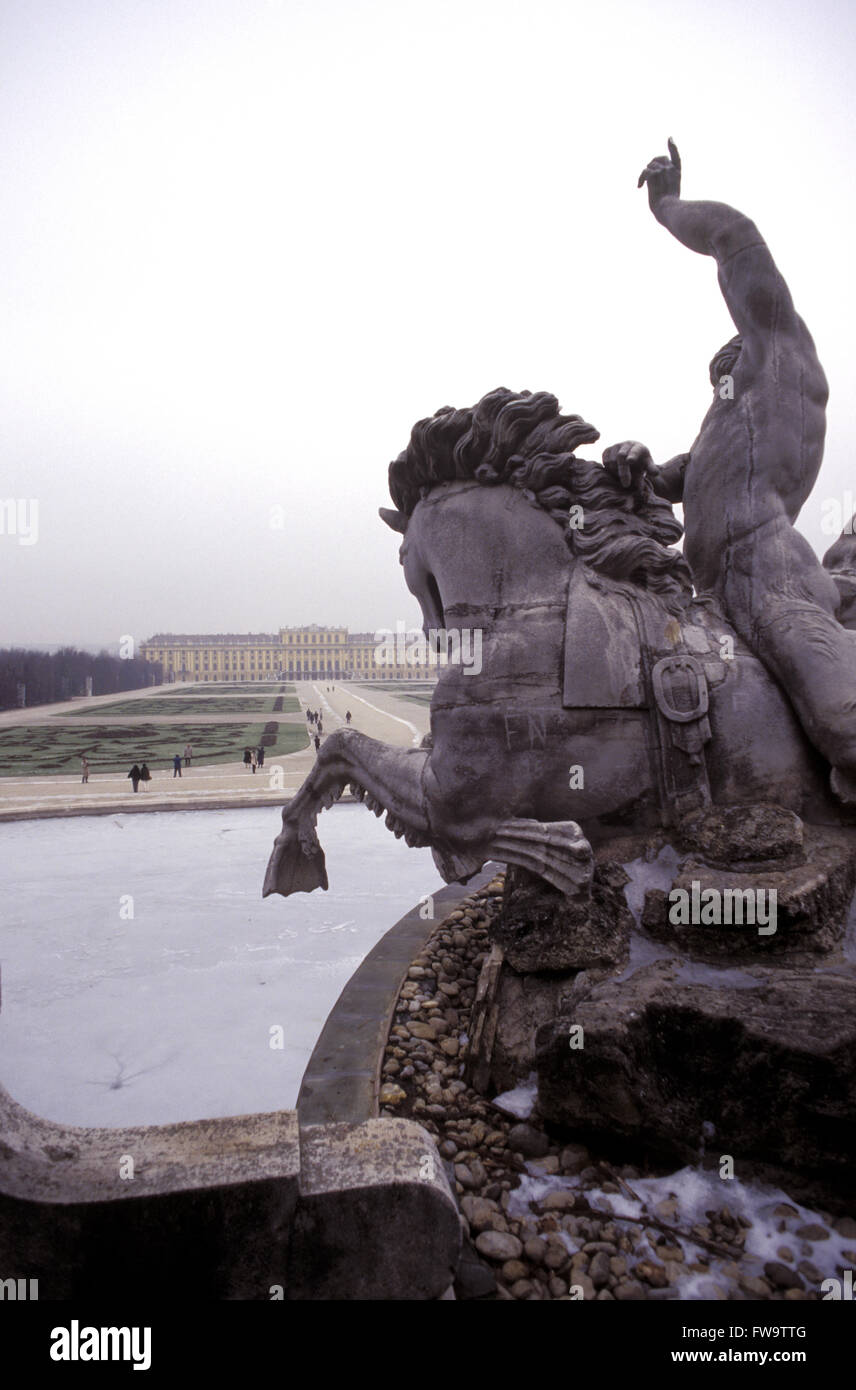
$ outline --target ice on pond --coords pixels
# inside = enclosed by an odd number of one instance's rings
[[[381,936],[424,895],[437,891],[438,877],[429,849],[409,849],[360,806],[339,805],[318,821],[330,882],[330,891],[261,900],[261,880],[281,816],[274,806],[257,809],[154,813],[17,822],[0,826],[7,873],[0,936],[2,1007],[0,1014],[0,1082],[19,1103],[47,1119],[79,1125],[138,1125],[292,1108],[314,1042],[345,983]]]

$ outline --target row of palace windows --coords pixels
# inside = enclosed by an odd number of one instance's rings
[[[156,650],[145,653],[150,659],[160,661],[170,665],[247,665],[255,667],[279,668],[285,661],[323,662],[328,664],[332,661],[352,665],[372,665],[374,660],[373,648],[354,651],[341,650],[334,652],[302,652],[298,654],[282,653],[262,655],[241,653],[215,653],[192,651]]]

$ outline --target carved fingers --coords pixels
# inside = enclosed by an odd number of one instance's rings
[[[668,194],[679,195],[681,176],[681,159],[676,145],[670,137],[667,142],[669,152],[668,156],[659,156],[652,160],[640,174],[637,186],[641,187],[647,182],[649,191],[649,201],[653,202]]]
[[[629,488],[645,473],[653,470],[655,466],[648,447],[637,441],[626,441],[610,446],[603,452],[602,459],[605,470],[618,480],[623,487]]]

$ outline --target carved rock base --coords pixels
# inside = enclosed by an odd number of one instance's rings
[[[856,1146],[856,969],[843,962],[825,969],[756,967],[751,971],[723,970],[671,960],[642,967],[626,980],[601,980],[576,998],[566,1015],[542,1025],[536,1040],[539,1108],[542,1118],[571,1135],[680,1164],[732,1155],[736,1176],[760,1172],[787,1181],[789,1192],[853,1203],[852,1161]],[[569,1047],[571,1025],[582,1026],[582,1047]]]
[[[591,892],[570,898],[527,870],[508,865],[502,911],[490,927],[491,940],[501,948],[508,964],[518,972],[563,972],[622,964],[627,958],[633,921],[622,890],[628,878],[619,864],[610,863],[596,867]]]
[[[641,925],[651,935],[698,959],[751,958],[759,960],[798,954],[828,954],[844,936],[848,907],[856,885],[856,836],[851,832],[805,825],[800,845],[782,846],[784,867],[749,870],[746,858],[725,869],[692,857],[684,862],[670,894],[655,888],[647,892]],[[676,889],[687,895],[681,902],[674,895]],[[712,847],[721,850],[726,836]],[[787,858],[797,858],[798,862],[787,864]]]

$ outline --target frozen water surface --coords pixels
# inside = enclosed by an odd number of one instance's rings
[[[79,1125],[140,1125],[292,1108],[313,1045],[342,988],[373,945],[419,898],[440,886],[429,849],[409,849],[361,806],[345,804],[320,817],[318,831],[327,856],[330,891],[260,900],[264,869],[281,822],[278,807],[59,819],[0,824],[5,879],[0,937],[3,1000],[0,1012],[0,1082],[18,1102],[47,1119]],[[283,1048],[271,1045],[282,1027]]]

